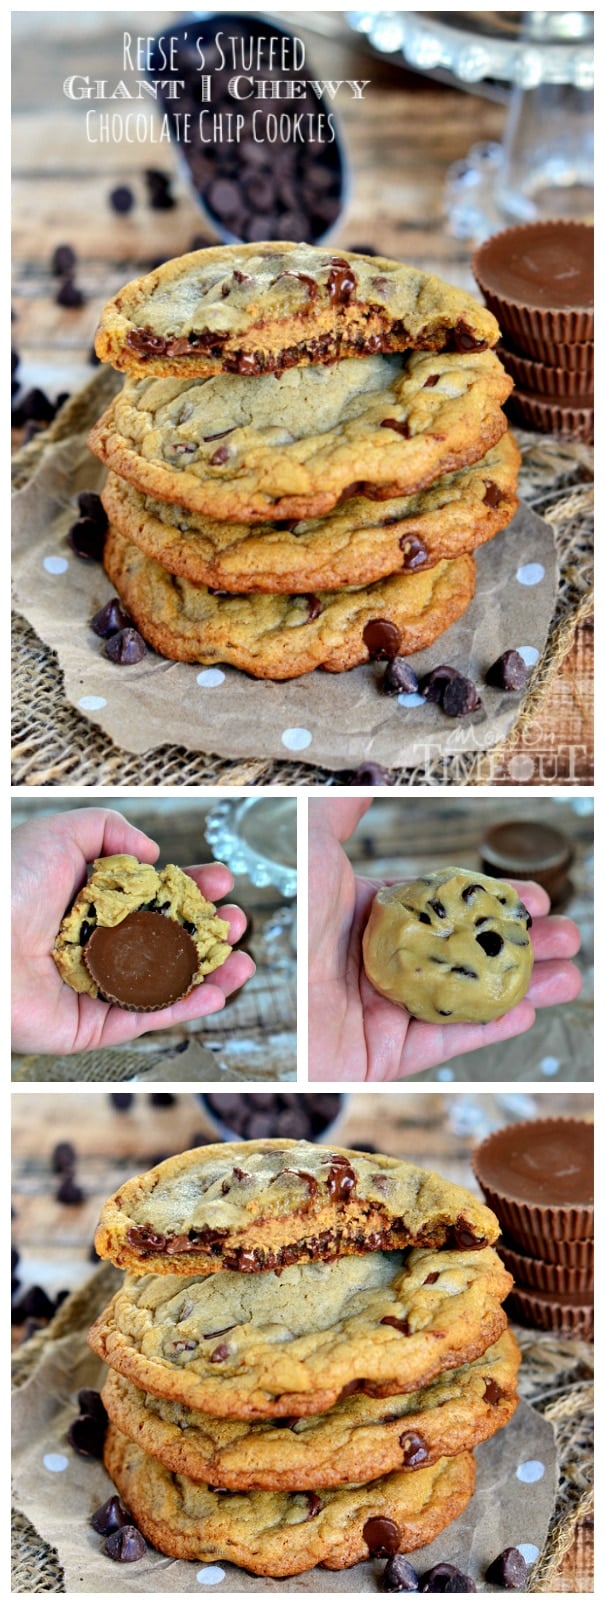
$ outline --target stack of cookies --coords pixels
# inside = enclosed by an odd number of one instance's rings
[[[475,587],[474,550],[506,526],[515,512],[518,452],[501,409],[513,385],[492,348],[500,334],[494,317],[469,295],[411,267],[384,259],[282,242],[210,248],[175,259],[125,288],[103,311],[96,342],[97,355],[127,374],[123,388],[91,433],[90,448],[111,470],[102,496],[109,520],[104,559],[107,573],[145,640],[167,658],[207,664],[230,663],[258,677],[288,679],[320,666],[337,673],[375,656],[407,655],[431,644],[465,611]]]
[[[260,1576],[290,1576],[319,1565],[339,1570],[375,1554],[405,1553],[431,1541],[466,1507],[474,1488],[473,1447],[506,1424],[515,1410],[518,1351],[501,1306],[512,1281],[491,1245],[499,1225],[489,1210],[466,1190],[393,1157],[279,1139],[211,1145],[181,1154],[126,1184],[104,1207],[96,1237],[98,1253],[128,1271],[122,1287],[90,1331],[90,1345],[111,1367],[102,1395],[109,1416],[104,1455],[106,1468],[132,1517],[147,1539],[168,1556],[203,1561],[228,1560]]]

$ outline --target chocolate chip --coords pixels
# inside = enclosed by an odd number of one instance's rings
[[[306,598],[308,613],[308,621],[311,621],[318,617],[322,612],[322,605],[317,595],[309,594]]]
[[[502,1551],[495,1560],[491,1563],[486,1572],[486,1580],[507,1590],[519,1590],[524,1589],[527,1578],[528,1566],[520,1550],[515,1547],[509,1547]]]
[[[72,1422],[67,1433],[68,1441],[77,1453],[85,1457],[102,1458],[104,1441],[106,1429],[106,1423],[91,1415],[83,1414]]]
[[[456,966],[452,966],[450,972],[453,974],[458,974],[467,978],[478,979],[478,973],[467,966],[461,965]]]
[[[47,1320],[51,1318],[54,1312],[54,1304],[42,1287],[35,1285],[27,1289],[17,1304],[13,1306],[11,1319],[13,1324],[18,1324],[28,1318]]]
[[[441,704],[446,685],[460,678],[460,671],[448,665],[439,665],[420,680],[420,691],[428,702]]]
[[[86,560],[102,561],[105,539],[105,535],[96,522],[89,518],[80,518],[69,529],[67,538],[72,550],[80,557]]]
[[[313,1519],[319,1514],[323,1506],[317,1494],[313,1491],[306,1491],[306,1496],[308,1507],[308,1514],[307,1519]]]
[[[67,1205],[80,1205],[84,1200],[85,1194],[81,1187],[77,1184],[73,1176],[68,1173],[63,1179],[55,1194],[56,1200],[61,1203]]]
[[[405,438],[410,438],[410,427],[407,420],[397,420],[393,418],[387,418],[381,421],[380,427],[388,428],[396,432]]]
[[[404,659],[399,657],[394,657],[388,662],[380,687],[386,695],[415,694],[418,690],[418,680],[414,671]]]
[[[408,1559],[400,1554],[395,1554],[389,1559],[381,1576],[379,1585],[381,1591],[419,1591],[419,1580],[416,1572]]]
[[[462,1592],[477,1591],[477,1586],[470,1576],[463,1573],[456,1567],[446,1562],[443,1562],[432,1567],[423,1577],[420,1591],[427,1592],[431,1591],[444,1592]]]
[[[456,680],[452,680],[445,685],[441,699],[441,706],[445,714],[450,717],[460,717],[479,709],[482,704],[475,685],[471,680],[460,676]]]
[[[20,363],[20,358],[18,353],[15,348],[11,348],[11,374],[14,375],[18,370]]]
[[[466,903],[469,903],[477,892],[481,892],[485,891],[485,887],[478,883],[471,883],[464,887],[461,893],[462,900]]]
[[[112,597],[94,616],[91,621],[91,627],[98,636],[104,639],[109,638],[132,625],[132,620],[117,597]]]
[[[73,248],[68,244],[61,244],[56,246],[52,254],[51,261],[51,270],[54,276],[62,277],[71,274],[76,265],[76,254]]]
[[[88,1388],[83,1388],[78,1391],[77,1397],[78,1407],[81,1414],[92,1416],[106,1426],[108,1419],[107,1413],[101,1395],[96,1389]]]
[[[147,1545],[140,1531],[134,1525],[124,1525],[110,1534],[107,1538],[104,1547],[104,1552],[113,1560],[123,1563],[135,1562],[143,1558],[147,1551]]]
[[[504,944],[503,939],[496,931],[484,931],[474,938],[488,957],[495,957],[500,953]]]
[[[418,921],[424,924],[431,925],[431,920],[429,915],[423,911],[418,912]]]
[[[428,906],[434,911],[437,916],[441,919],[446,917],[446,909],[439,899],[435,898],[428,901]]]
[[[57,1173],[61,1173],[72,1170],[75,1164],[76,1158],[76,1153],[72,1144],[68,1141],[62,1141],[55,1144],[51,1157],[51,1162],[53,1170]]]
[[[35,387],[26,392],[20,403],[20,409],[24,420],[32,420],[42,423],[48,423],[52,421],[55,415],[55,406],[46,394],[39,387]]]
[[[485,676],[486,683],[491,686],[505,691],[518,692],[525,690],[528,680],[528,668],[519,652],[514,649],[506,650],[491,666]]]
[[[425,1285],[432,1285],[436,1283],[439,1278],[440,1272],[433,1271],[425,1278],[422,1284]]]
[[[91,520],[99,527],[101,531],[106,531],[108,527],[108,518],[99,493],[87,490],[79,493],[77,497],[78,508],[81,516]]]
[[[328,294],[330,302],[335,305],[348,305],[354,299],[357,282],[356,276],[351,265],[345,259],[334,257],[332,261],[327,281]]]
[[[476,350],[480,350],[485,348],[486,342],[477,339],[464,320],[463,318],[459,319],[453,332],[452,343],[454,350],[460,353]]]
[[[84,305],[85,297],[81,289],[77,286],[72,278],[66,277],[62,282],[58,291],[55,297],[56,304],[65,308],[76,309]]]
[[[411,1431],[407,1432],[404,1431],[399,1440],[403,1453],[402,1464],[407,1468],[414,1468],[426,1462],[429,1456],[429,1449],[427,1443],[420,1433]]]
[[[505,494],[495,482],[487,480],[484,485],[484,493],[483,500],[486,505],[492,508],[497,508],[505,498]]]
[[[111,1103],[116,1110],[121,1112],[129,1109],[133,1103],[135,1094],[131,1092],[111,1092],[109,1095]]]
[[[108,198],[110,206],[116,213],[124,215],[131,211],[135,203],[134,194],[128,185],[119,185],[112,189],[109,194]]]
[[[384,619],[371,619],[365,626],[363,632],[363,641],[371,658],[376,659],[394,659],[397,655],[401,640],[400,631],[391,621]]]
[[[146,645],[138,631],[130,627],[126,627],[109,637],[104,648],[105,655],[114,663],[127,666],[139,663],[147,653]]]
[[[413,536],[405,535],[400,538],[399,543],[403,558],[402,568],[406,571],[414,571],[424,566],[428,553],[420,540]]]
[[[455,1223],[449,1227],[446,1236],[446,1245],[459,1250],[479,1250],[487,1245],[487,1239],[483,1237],[477,1238],[468,1223],[460,1216]]]
[[[436,373],[429,376],[424,382],[423,388],[432,388],[436,386],[439,382],[440,374]]]
[[[484,1399],[492,1406],[496,1406],[500,1400],[505,1394],[496,1381],[492,1378],[486,1378],[484,1385]]]
[[[404,1317],[386,1316],[381,1319],[380,1324],[393,1327],[406,1336],[411,1335],[408,1318]]]
[[[107,1536],[128,1524],[130,1518],[127,1512],[123,1507],[117,1495],[112,1495],[106,1502],[95,1511],[91,1517],[90,1524],[97,1533],[103,1536]]]
[[[371,1555],[391,1555],[397,1552],[401,1539],[401,1532],[399,1526],[387,1517],[377,1516],[368,1518],[364,1525],[362,1535]]]
[[[386,770],[378,764],[368,762],[359,766],[350,783],[369,786],[390,785],[394,783],[392,778]]]
[[[214,1363],[219,1363],[224,1361],[229,1355],[229,1347],[226,1343],[221,1343],[213,1350],[209,1357],[209,1362]]]

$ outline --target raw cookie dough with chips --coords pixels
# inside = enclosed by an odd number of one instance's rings
[[[412,1016],[425,1022],[484,1023],[502,1016],[526,995],[533,967],[533,950],[528,932],[532,919],[514,888],[504,882],[466,870],[448,867],[412,882],[381,887],[374,900],[362,942],[366,974],[377,992],[407,1009]]]

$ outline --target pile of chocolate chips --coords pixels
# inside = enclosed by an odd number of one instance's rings
[[[341,1094],[327,1094],[275,1092],[240,1093],[207,1093],[205,1099],[209,1112],[238,1137],[251,1140],[277,1137],[311,1141],[319,1140],[338,1114],[342,1103]]]
[[[406,1556],[396,1552],[387,1562],[379,1584],[382,1591],[460,1592],[480,1591],[477,1584],[471,1577],[449,1562],[438,1562],[420,1577]],[[495,1559],[486,1572],[486,1580],[505,1590],[522,1590],[525,1586],[528,1570],[527,1564],[519,1549],[512,1547],[506,1549]],[[375,1524],[388,1526],[390,1522],[377,1522]]]
[[[168,84],[174,79],[186,82],[176,100],[165,99],[161,107],[178,139],[178,122],[186,112],[191,116],[191,142],[178,141],[200,196],[223,237],[248,242],[276,239],[314,243],[321,239],[337,218],[342,207],[343,169],[338,139],[333,136],[333,111],[309,89],[291,99],[262,97],[267,81],[301,82],[314,76],[307,60],[299,72],[291,66],[256,64],[255,45],[268,34],[267,24],[253,17],[215,14],[199,33],[203,38],[203,69],[192,28],[175,32],[174,71],[151,60],[151,72]],[[249,98],[235,99],[228,86],[235,75],[260,87]],[[224,64],[215,40],[222,31],[223,41],[234,39],[238,70],[234,73],[230,57]],[[303,137],[282,137],[281,122],[291,131],[296,117]],[[209,135],[207,144],[199,135],[199,115],[203,110]],[[272,20],[270,36],[288,37]],[[278,138],[272,138],[275,123],[278,127]],[[236,117],[244,120],[236,130]]]

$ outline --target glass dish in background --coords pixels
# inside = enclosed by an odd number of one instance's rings
[[[297,887],[297,806],[294,799],[282,797],[234,799],[217,804],[206,819],[205,836],[217,858],[228,866],[234,874],[243,874],[258,888],[274,886],[285,899],[295,899]],[[256,960],[278,968],[290,965],[296,949],[296,906],[283,905],[272,910],[261,928],[255,919],[253,953]]]

